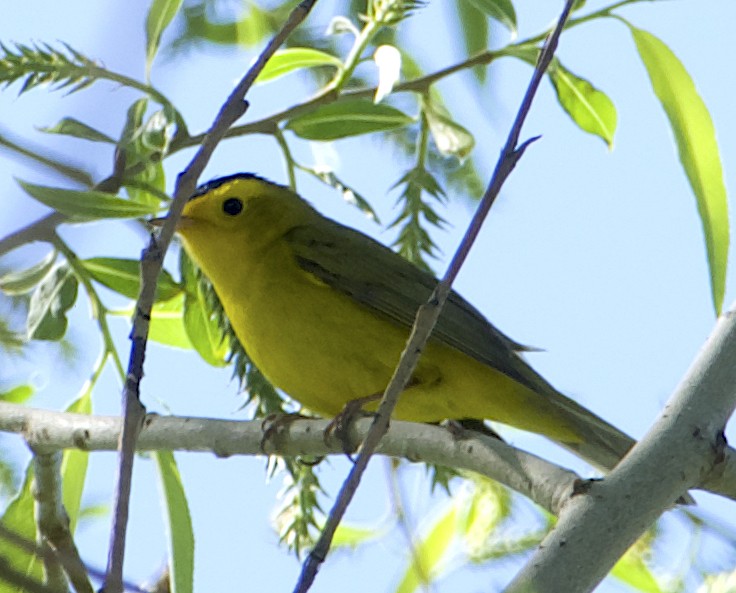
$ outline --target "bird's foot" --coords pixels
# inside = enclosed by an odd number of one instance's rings
[[[357,449],[360,443],[356,442],[350,433],[354,421],[360,418],[375,415],[375,413],[364,410],[363,405],[380,399],[381,394],[374,395],[355,399],[346,403],[342,411],[334,417],[327,427],[324,432],[324,441],[329,447],[333,437],[337,439],[340,443],[343,451],[351,461],[354,461],[352,455]]]
[[[261,425],[262,433],[262,437],[260,443],[260,448],[263,453],[267,455],[266,446],[267,442],[281,434],[290,424],[298,420],[308,418],[308,417],[298,413],[274,413],[266,416],[263,420]]]

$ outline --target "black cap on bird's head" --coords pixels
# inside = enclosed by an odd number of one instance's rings
[[[194,193],[190,196],[189,200],[193,200],[206,194],[215,189],[230,182],[238,180],[255,180],[274,186],[278,186],[279,185],[258,175],[251,173],[237,173],[213,179],[205,183],[198,186]]]

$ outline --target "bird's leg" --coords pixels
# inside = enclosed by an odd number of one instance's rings
[[[348,401],[341,412],[336,415],[326,428],[324,434],[324,441],[329,446],[329,442],[333,436],[338,439],[342,446],[343,452],[352,460],[351,454],[357,450],[359,443],[352,443],[350,436],[350,428],[354,420],[358,417],[362,417],[375,415],[375,412],[368,412],[363,409],[363,405],[380,400],[383,394],[377,393],[371,395]]]
[[[479,433],[492,438],[505,442],[502,437],[482,420],[465,418],[467,419],[454,419],[445,421],[441,424],[452,434],[455,439],[460,440],[469,436],[468,433]]]
[[[263,420],[261,425],[262,433],[262,437],[260,443],[260,448],[263,453],[266,454],[265,446],[268,441],[277,436],[285,428],[292,423],[300,419],[309,418],[299,413],[273,413],[266,416]]]

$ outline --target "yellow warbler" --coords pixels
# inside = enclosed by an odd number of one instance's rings
[[[186,250],[210,279],[238,337],[251,359],[269,380],[307,408],[328,417],[340,413],[347,402],[382,393],[398,361],[418,307],[427,300],[437,280],[373,239],[322,216],[292,190],[250,174],[237,174],[202,185],[186,205],[177,229]],[[554,389],[517,354],[524,348],[499,331],[457,293],[452,292],[411,381],[399,400],[393,418],[424,422],[458,419],[493,420],[547,436],[602,469],[611,469],[635,442],[628,436]]]

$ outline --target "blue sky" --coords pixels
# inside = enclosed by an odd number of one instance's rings
[[[543,137],[529,149],[502,192],[455,287],[511,337],[546,350],[529,356],[533,365],[557,387],[634,436],[642,435],[667,399],[714,324],[702,233],[694,200],[678,162],[671,134],[625,26],[612,20],[579,27],[563,37],[559,55],[565,65],[609,94],[618,109],[619,127],[613,150],[575,128],[558,106],[549,83],[543,84],[523,134]],[[196,584],[213,589],[248,575],[255,585],[269,583],[277,591],[291,589],[299,566],[277,543],[268,522],[281,481],[267,482],[262,459],[224,459],[192,454],[177,456],[194,516],[197,540]],[[672,48],[691,73],[714,119],[728,187],[736,165],[736,121],[733,117],[733,66],[728,52],[736,6],[726,0],[706,2],[684,1],[643,3],[621,12],[636,25],[657,35]],[[31,0],[14,4],[0,23],[0,41],[63,41],[109,67],[134,77],[143,77],[145,3],[48,2]],[[69,96],[38,89],[18,97],[14,91],[0,93],[1,129],[32,138],[105,176],[110,166],[110,154],[58,137],[47,137],[33,130],[70,114],[114,136],[135,94],[102,82],[90,91]],[[142,393],[149,411],[242,419],[237,388],[228,370],[212,370],[190,353],[152,347]],[[440,84],[455,118],[475,134],[477,162],[486,176],[492,166],[532,69],[507,59],[490,69],[490,83],[479,99],[469,75]],[[192,131],[202,131],[253,56],[253,52],[197,51],[158,62],[152,81],[183,110]],[[40,389],[34,405],[60,408],[79,391],[98,352],[98,341],[85,303],[74,309],[71,337],[79,355],[71,368],[42,347],[34,350],[34,357],[1,372],[22,381],[31,376]],[[320,573],[314,591],[337,591],[350,581],[356,591],[390,591],[404,567],[402,540],[397,536],[360,550],[353,558],[341,552]],[[150,576],[165,560],[165,542],[151,463],[137,462],[127,572],[134,580]],[[339,174],[370,198],[387,221],[398,193],[388,191],[402,173],[401,163],[370,137],[338,142]],[[283,183],[287,181],[276,145],[268,138],[250,137],[222,144],[202,179],[248,169]],[[460,55],[442,3],[433,1],[409,23],[413,47],[420,50],[427,70],[454,63]],[[0,237],[43,214],[45,209],[22,194],[13,177],[46,184],[61,182],[0,154],[0,187],[7,213],[0,218]],[[103,223],[63,231],[81,255],[137,256],[146,238],[132,227]],[[394,239],[326,188],[301,179],[299,189],[321,212],[388,242]],[[352,521],[374,522],[390,513],[383,460],[376,459],[349,515]],[[246,122],[305,97],[310,90],[289,80],[254,90]],[[434,265],[441,274],[472,213],[472,204],[460,198],[443,215],[452,225],[433,235],[444,255]],[[504,583],[510,573],[507,565],[501,571],[464,570],[449,577],[437,591],[491,589]],[[88,503],[109,503],[114,474],[112,454],[92,455]],[[554,19],[561,4],[538,1],[518,4],[521,37],[536,33]],[[93,564],[104,565],[108,525],[104,519],[81,528],[82,554]],[[422,468],[410,468],[403,476],[415,519],[444,499],[428,497]],[[536,437],[511,430],[504,433],[511,442],[587,472],[585,466]],[[109,370],[94,392],[98,413],[117,413],[120,387]],[[348,467],[336,458],[321,474],[326,491],[335,493]],[[325,2],[306,24],[319,32],[327,28],[333,3]],[[2,265],[33,261],[45,248],[36,246],[7,256]],[[187,152],[167,161],[169,182],[191,156]],[[724,504],[699,495],[702,509],[723,514]],[[122,353],[126,352],[127,327],[122,320],[114,326]],[[301,160],[312,160],[310,147],[303,143],[294,150]],[[366,576],[355,583],[354,570]],[[728,288],[735,278],[730,265]],[[729,287],[725,304],[735,295]]]

